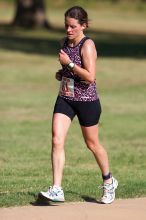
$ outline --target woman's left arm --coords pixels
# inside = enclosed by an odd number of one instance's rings
[[[82,68],[76,65],[75,64],[74,72],[84,80],[90,82],[94,82],[96,79],[96,67],[97,53],[94,42],[90,39],[88,39],[83,45],[81,52],[83,64],[85,66]]]
[[[96,71],[96,64],[97,54],[94,42],[90,39],[88,39],[83,45],[82,49],[81,50],[81,54],[84,67],[83,68],[75,64],[72,70],[74,73],[74,74],[78,75],[81,79],[86,81],[90,83],[95,81]],[[71,62],[72,62],[66,53],[65,53],[62,49],[59,54],[59,59],[61,64],[67,65]]]

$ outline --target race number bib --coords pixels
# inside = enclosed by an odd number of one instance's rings
[[[60,95],[71,97],[74,97],[74,79],[63,77],[62,76],[62,80],[60,86]]]

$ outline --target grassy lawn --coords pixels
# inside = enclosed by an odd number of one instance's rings
[[[55,80],[54,75],[60,66],[58,61],[57,54],[59,47],[59,41],[63,35],[63,23],[56,22],[63,20],[63,10],[57,11],[50,14],[51,21],[56,27],[55,31],[50,32],[43,30],[26,31],[18,29],[13,30],[5,25],[0,25],[0,125],[0,206],[9,206],[29,204],[35,200],[39,191],[46,190],[51,183],[51,164],[50,160],[51,140],[51,121],[53,108],[59,86],[59,83]],[[146,39],[146,33],[143,27],[143,21],[145,14],[134,12],[126,12],[126,16],[131,19],[122,18],[122,11],[113,13],[102,11],[96,16],[100,19],[95,19],[96,15],[96,11],[90,9],[90,14],[94,22],[92,28],[87,33],[94,39],[98,50],[99,57],[97,63],[97,85],[100,96],[103,111],[100,124],[100,138],[102,143],[108,151],[111,170],[113,174],[119,180],[119,187],[117,191],[117,198],[129,198],[146,196],[146,164],[145,160],[146,156]],[[77,118],[75,118],[73,122],[66,141],[66,163],[64,173],[63,185],[67,201],[84,201],[87,197],[96,199],[101,193],[97,186],[101,184],[101,178],[100,171],[91,153],[87,150],[83,140]],[[135,28],[133,25],[135,21]]]

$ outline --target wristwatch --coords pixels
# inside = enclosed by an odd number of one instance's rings
[[[75,64],[76,63],[70,62],[67,66],[68,69],[71,70],[74,68]]]

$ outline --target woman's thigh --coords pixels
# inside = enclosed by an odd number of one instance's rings
[[[52,123],[52,138],[54,138],[58,140],[58,141],[62,143],[62,141],[63,143],[65,139],[69,128],[71,123],[71,119],[67,116],[61,113],[54,113]]]
[[[94,125],[89,127],[81,126],[82,132],[84,139],[88,146],[89,144],[98,146],[99,144],[99,140],[98,129],[99,131],[98,125]]]

